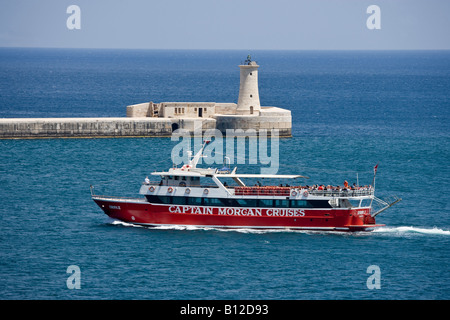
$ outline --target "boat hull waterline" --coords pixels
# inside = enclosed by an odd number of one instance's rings
[[[222,207],[161,204],[152,204],[143,199],[127,199],[110,197],[94,196],[93,199],[102,210],[111,218],[128,223],[149,226],[187,226],[221,228],[283,229],[342,231],[369,231],[376,227],[385,226],[381,224],[375,224],[375,220],[370,213],[372,208],[339,208],[327,209],[282,208]]]

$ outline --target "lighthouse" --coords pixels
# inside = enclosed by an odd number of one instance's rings
[[[249,54],[243,65],[239,65],[240,71],[240,83],[239,96],[236,110],[236,114],[241,115],[259,115],[261,109],[259,96],[258,83],[258,71],[259,65],[254,61],[252,61]]]
[[[245,135],[266,134],[272,137],[292,137],[292,118],[290,110],[272,106],[261,106],[259,97],[258,78],[259,65],[248,55],[246,60],[239,65],[240,71],[240,82],[238,102],[162,102],[158,103],[148,102],[127,106],[127,117],[151,118],[151,135],[159,136],[170,135],[180,129],[194,133],[200,129],[204,131],[217,128],[224,135],[234,135],[241,134]],[[138,133],[144,135],[148,135],[140,131]]]

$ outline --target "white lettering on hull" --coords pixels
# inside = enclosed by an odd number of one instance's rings
[[[207,207],[184,206],[170,206],[169,208],[169,212],[172,213],[178,213],[197,214],[213,214],[213,208]]]
[[[267,211],[267,215],[270,216],[298,216],[302,217],[305,216],[305,213],[303,209],[268,209]]]
[[[272,209],[250,208],[244,208],[224,207],[216,208],[210,207],[188,206],[169,206],[169,213],[200,214],[204,214],[211,215],[215,214],[219,215],[238,216],[267,216],[271,217],[275,216],[282,217],[302,217],[306,215],[304,209],[296,209],[292,208],[280,209]]]

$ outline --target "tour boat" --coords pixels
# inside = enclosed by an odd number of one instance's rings
[[[128,223],[152,227],[161,226],[189,226],[215,228],[241,228],[345,231],[369,231],[376,227],[384,226],[375,222],[375,216],[401,200],[397,197],[386,201],[374,196],[374,186],[348,186],[346,183],[343,187],[295,185],[296,179],[307,179],[308,177],[297,175],[238,174],[236,169],[223,168],[219,169],[196,167],[204,149],[205,143],[194,157],[190,152],[188,163],[179,168],[175,167],[163,172],[154,172],[150,175],[158,177],[159,181],[153,182],[146,178],[139,189],[140,198],[129,198],[95,195],[91,185],[92,198],[108,217]],[[284,182],[279,185],[263,185],[259,182],[268,180],[278,179]],[[247,179],[257,180],[257,184],[249,186],[243,182]],[[376,203],[378,208],[374,209]],[[232,184],[228,185],[227,180]]]

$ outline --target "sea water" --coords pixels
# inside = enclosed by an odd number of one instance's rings
[[[0,211],[1,215],[0,252],[0,299],[357,299],[448,299],[450,295],[450,212],[449,208],[450,110],[450,51],[254,51],[251,56],[260,64],[259,81],[261,105],[286,108],[292,111],[293,137],[279,141],[279,174],[304,174],[311,179],[299,183],[341,185],[345,181],[372,184],[374,164],[379,163],[376,179],[376,196],[396,195],[404,200],[377,216],[377,222],[387,225],[368,233],[294,231],[228,230],[188,227],[141,227],[109,219],[90,198],[90,184],[98,195],[136,196],[142,180],[154,170],[167,170],[171,165],[171,150],[179,142],[164,138],[0,140]],[[239,65],[249,52],[237,51],[213,51],[14,49],[2,48],[0,52],[0,117],[121,117],[126,115],[126,105],[144,102],[187,101],[236,102],[239,88]],[[69,266],[78,266],[78,288],[71,289],[68,279],[74,276]],[[238,167],[239,172],[259,170],[248,162]]]

